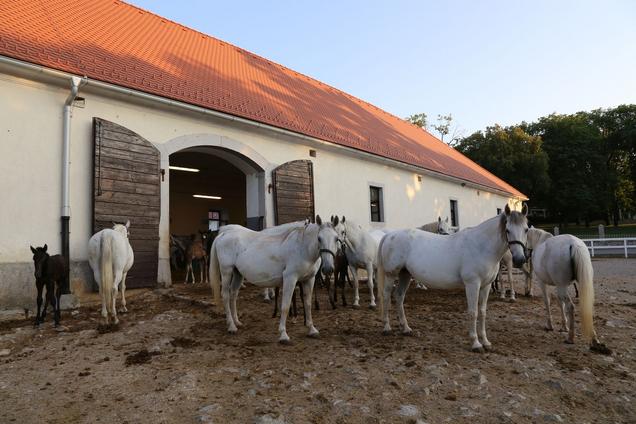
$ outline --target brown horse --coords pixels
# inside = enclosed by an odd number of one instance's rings
[[[201,282],[207,281],[207,255],[205,247],[205,233],[201,233],[200,239],[197,239],[193,233],[190,240],[186,245],[185,250],[186,272],[185,283],[187,283],[190,272],[192,275],[193,285],[196,281],[193,270],[192,263],[196,259],[200,265],[200,274]]]
[[[37,326],[44,321],[48,304],[50,303],[54,310],[54,316],[55,326],[58,326],[60,322],[60,299],[62,288],[68,272],[65,260],[62,255],[56,255],[50,256],[47,252],[47,244],[42,247],[38,247],[34,248],[30,246],[33,255],[37,292],[37,313],[34,326]],[[46,299],[43,310],[41,312],[42,300],[42,292],[46,285]]]

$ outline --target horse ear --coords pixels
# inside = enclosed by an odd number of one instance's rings
[[[36,251],[31,245],[30,248],[33,254],[34,252],[34,255]]]
[[[339,223],[339,217],[336,215],[332,224],[333,224],[334,227],[338,225]]]
[[[316,215],[316,224],[321,225],[322,225],[322,220],[319,215]]]
[[[442,222],[441,217],[438,217],[438,223],[441,223]]]
[[[445,220],[446,223],[450,222],[449,221],[449,217],[447,216]]]
[[[346,218],[345,218],[344,214],[341,221],[343,223],[345,223]]]
[[[127,229],[130,227],[130,222],[131,221],[127,220],[125,226]]]
[[[527,216],[528,212],[528,208],[526,203],[523,203],[522,209],[521,213],[525,216]]]
[[[511,212],[511,210],[508,204],[506,204],[504,211],[506,216],[510,216]]]
[[[48,247],[46,243],[43,247],[43,250],[46,254],[47,250]]]

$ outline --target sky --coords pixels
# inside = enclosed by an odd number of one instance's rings
[[[231,43],[347,92],[400,117],[425,112],[434,124],[438,114],[453,114],[452,134],[465,136],[495,124],[511,125],[553,113],[570,113],[636,102],[636,1],[538,0],[433,1],[323,0],[211,1],[199,0],[128,0],[133,4],[199,31]]]

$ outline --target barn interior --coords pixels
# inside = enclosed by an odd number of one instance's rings
[[[223,157],[227,152],[207,147],[198,147],[180,151],[170,155],[170,233],[176,235],[198,234],[198,231],[206,231],[210,225],[210,216],[219,221],[219,225],[232,224],[246,225],[247,218],[246,199],[246,174]]]

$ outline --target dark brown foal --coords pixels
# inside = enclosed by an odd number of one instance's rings
[[[63,285],[68,274],[66,263],[62,255],[56,255],[50,256],[47,252],[47,244],[42,247],[30,247],[33,254],[37,292],[37,313],[34,326],[37,326],[44,321],[48,304],[52,306],[54,310],[54,316],[55,326],[60,325],[60,299]],[[46,288],[46,299],[44,307],[41,311],[42,303],[42,293],[45,286]]]

